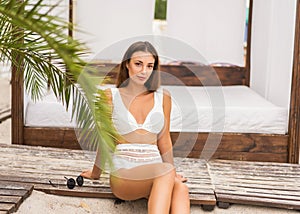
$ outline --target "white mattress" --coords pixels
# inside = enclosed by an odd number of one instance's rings
[[[27,102],[27,106],[25,106],[26,111],[25,112],[25,126],[36,127],[75,127],[76,123],[72,120],[71,107],[70,111],[66,111],[66,109],[62,103],[62,102],[58,101],[53,92],[49,92],[42,98],[44,99],[34,102],[28,97],[26,97]]]
[[[175,132],[223,132],[252,133],[285,134],[287,131],[287,109],[276,106],[262,97],[246,86],[201,87],[189,86],[162,86],[171,93],[172,97],[171,124],[170,131]],[[25,126],[38,127],[75,127],[75,123],[71,119],[71,113],[66,111],[62,104],[50,93],[41,101],[35,102],[29,101],[27,105],[25,117]]]
[[[287,109],[275,105],[268,101],[248,87],[244,86],[202,87],[168,86],[164,86],[172,95],[173,104],[171,114],[171,125],[170,129],[175,132],[177,131],[190,132],[226,132],[249,133],[258,133],[281,134],[287,133]]]

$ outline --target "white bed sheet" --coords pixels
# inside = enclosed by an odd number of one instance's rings
[[[170,130],[172,132],[225,132],[248,133],[256,133],[283,134],[287,133],[287,109],[275,105],[265,99],[247,86],[229,86],[217,87],[211,86],[207,87],[185,86],[161,86],[170,92],[172,96],[172,104]],[[61,102],[58,102],[53,94],[48,93],[43,100],[36,102],[29,101],[26,108],[25,121],[25,126],[38,127],[76,127],[75,123],[71,118],[71,111],[67,112]]]
[[[166,86],[163,87],[171,92],[173,107],[172,105],[170,130],[176,132],[176,131],[191,132],[227,132],[250,133],[287,134],[287,109],[275,105],[265,99],[247,86],[200,87]]]

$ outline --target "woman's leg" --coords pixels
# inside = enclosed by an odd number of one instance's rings
[[[130,169],[121,169],[119,170],[111,176],[111,187],[112,191],[115,195],[121,199],[126,200],[134,200],[142,198],[148,198],[148,213],[159,213],[159,214],[163,213],[168,214],[170,209],[172,194],[175,178],[175,170],[171,164],[163,163],[153,164],[145,165],[137,167]]]
[[[153,181],[153,183],[149,199],[148,200],[148,213],[158,214],[163,213],[169,214],[171,203],[172,195],[172,191],[174,187],[175,171],[172,171],[172,172],[156,178]]]
[[[175,176],[175,181],[173,191],[171,205],[171,214],[189,214],[190,212],[190,206],[189,191],[187,185],[183,183],[176,177]]]

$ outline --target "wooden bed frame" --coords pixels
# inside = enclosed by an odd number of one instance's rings
[[[210,157],[212,153],[210,149],[205,148],[206,154],[201,154],[208,136],[218,138],[222,135],[221,142],[211,158],[219,159],[276,162],[282,162],[299,163],[300,127],[300,47],[300,0],[297,0],[296,31],[295,36],[294,57],[293,78],[292,83],[290,113],[288,134],[263,134],[243,133],[184,133],[172,132],[171,137],[174,143],[180,134],[180,142],[174,146],[174,156],[185,156],[187,152],[189,153],[189,157]],[[57,127],[41,128],[28,127],[24,126],[23,101],[23,77],[16,74],[14,65],[13,67],[12,74],[12,144],[18,144],[40,146],[45,146],[75,149],[81,149],[75,134],[74,129]],[[249,86],[250,68],[250,60],[252,12],[253,0],[251,0],[250,5],[248,29],[248,41],[245,67],[229,66],[219,66],[213,67],[222,85],[245,85]],[[206,69],[198,65],[161,65],[162,71],[171,73],[176,76],[187,85],[198,85],[205,81],[205,85],[218,85],[213,69]],[[111,68],[117,65],[109,64],[103,64],[98,66],[104,69],[109,69],[113,71],[108,74],[114,79],[115,75],[114,69]],[[191,139],[196,134],[198,137],[192,151],[187,151]],[[191,66],[196,69],[201,77],[205,78],[200,80],[188,71]],[[167,79],[162,79],[162,84],[166,83]]]

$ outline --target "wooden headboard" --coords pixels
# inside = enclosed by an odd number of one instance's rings
[[[182,63],[177,65],[162,64],[160,67],[161,75],[161,85],[175,85],[198,86],[215,86],[242,85],[248,85],[247,78],[246,68],[238,66],[230,65],[214,65],[214,66],[194,64],[186,64]],[[114,84],[117,77],[118,67],[119,65],[115,63],[102,63],[91,63],[92,67],[94,67],[96,71],[95,75],[100,75],[106,77],[106,83]]]

